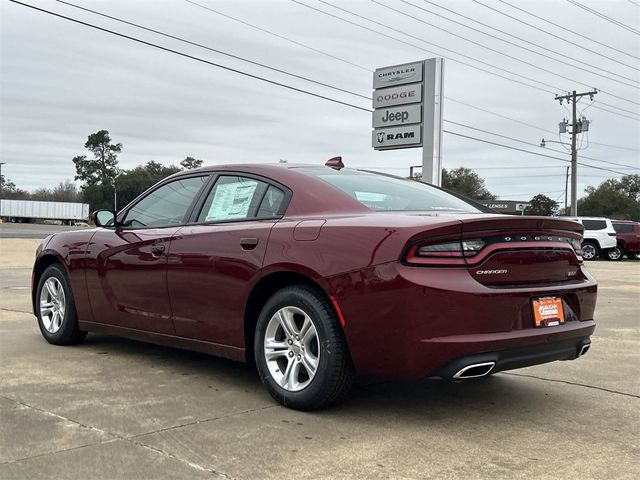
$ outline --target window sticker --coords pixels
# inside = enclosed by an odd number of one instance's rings
[[[241,182],[220,184],[215,187],[215,195],[206,218],[206,221],[233,219],[248,217],[250,207],[258,182],[249,180]]]

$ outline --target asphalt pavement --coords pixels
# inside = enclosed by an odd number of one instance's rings
[[[38,241],[5,239],[0,242],[0,473],[1,479],[213,479],[321,479],[505,478],[612,479],[637,478],[640,465],[639,437],[640,431],[640,262],[591,262],[589,268],[599,282],[598,325],[590,351],[583,358],[497,374],[487,379],[456,384],[430,381],[388,381],[359,378],[345,403],[314,413],[295,412],[279,406],[266,394],[253,368],[214,357],[92,333],[83,345],[59,348],[43,341],[30,310],[29,287],[32,256]]]

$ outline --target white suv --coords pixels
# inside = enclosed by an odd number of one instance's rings
[[[575,217],[570,219],[581,223],[584,227],[584,237],[582,243],[582,255],[585,260],[591,260],[596,259],[599,255],[604,254],[614,249],[617,245],[616,232],[612,224],[611,220],[600,217]]]

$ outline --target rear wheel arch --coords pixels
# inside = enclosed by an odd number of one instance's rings
[[[278,291],[286,287],[297,285],[301,285],[309,287],[328,300],[331,305],[332,303],[328,294],[318,283],[311,278],[303,274],[289,271],[280,271],[271,273],[262,278],[253,288],[246,302],[244,318],[244,332],[246,355],[247,362],[254,363],[254,342],[255,330],[259,315],[267,301]]]
[[[601,248],[601,246],[598,240],[594,238],[586,238],[588,239],[583,239],[582,243],[584,244],[588,244],[587,243],[594,245],[599,251]]]

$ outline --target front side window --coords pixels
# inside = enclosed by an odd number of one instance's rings
[[[123,227],[160,227],[180,224],[184,221],[189,208],[207,179],[207,175],[174,180],[152,191],[130,209],[123,220]]]

